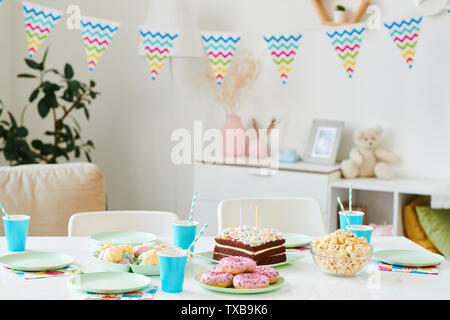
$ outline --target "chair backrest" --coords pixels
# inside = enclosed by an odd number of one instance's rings
[[[324,222],[323,216],[318,203],[315,199],[311,198],[247,198],[243,199],[233,199],[221,201],[218,207],[218,217],[219,231],[229,227],[235,227],[240,225],[240,210],[242,205],[243,211],[243,225],[249,225],[249,209],[251,206],[252,212],[252,225],[254,226],[256,219],[256,206],[258,209],[258,227],[263,228],[272,228],[279,232],[291,232],[300,233],[312,236],[323,236],[326,232],[326,228]]]
[[[96,165],[89,163],[66,163],[64,164],[41,164],[23,165],[12,167],[0,167],[0,201],[9,214],[25,214],[31,216],[28,235],[33,236],[67,236],[67,224],[71,215],[77,212],[97,211],[106,210],[106,199],[104,177],[102,172]],[[3,235],[3,227],[0,227],[0,235]]]
[[[78,213],[71,216],[68,225],[68,236],[89,236],[96,233],[111,231],[139,231],[152,233],[163,238],[169,238],[172,234],[171,223],[178,219],[176,214],[170,212],[148,211],[105,211],[101,212],[90,212]]]

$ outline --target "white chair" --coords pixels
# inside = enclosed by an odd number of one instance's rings
[[[171,223],[178,219],[177,215],[170,212],[148,211],[102,211],[98,212],[92,212],[78,213],[71,216],[68,225],[68,236],[89,236],[98,232],[117,231],[139,231],[152,233],[161,238],[170,238],[172,235]]]
[[[225,200],[221,202],[218,207],[218,219],[219,231],[229,227],[235,227],[240,225],[240,213],[241,205],[243,208],[243,225],[249,225],[249,208],[252,207],[252,225],[254,226],[256,218],[256,214],[255,209],[258,208],[258,227],[263,228],[272,228],[280,232],[291,232],[304,234],[312,236],[323,236],[326,232],[326,228],[324,222],[323,216],[318,203],[315,199],[311,198],[247,198],[243,199],[237,199]]]

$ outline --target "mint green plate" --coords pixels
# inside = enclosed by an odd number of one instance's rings
[[[69,279],[69,286],[75,289],[88,292],[97,293],[126,293],[140,290],[150,284],[151,279],[143,275],[131,273],[113,272],[92,272],[94,273],[89,273],[73,276]]]
[[[280,289],[285,283],[285,281],[283,277],[279,277],[279,280],[274,284],[268,285],[270,286],[265,288],[245,289],[227,288],[212,286],[205,284],[200,281],[200,278],[202,273],[199,273],[194,276],[194,280],[202,287],[206,289],[223,293],[236,294],[252,294],[268,292]]]
[[[305,257],[305,254],[304,254],[300,252],[290,251],[286,251],[286,256],[287,260],[286,261],[274,264],[266,265],[267,266],[272,267],[276,267],[292,263]],[[218,261],[213,259],[213,251],[209,251],[207,252],[195,253],[194,256],[208,261],[216,264],[220,262]]]
[[[415,267],[422,267],[435,265],[439,264],[446,259],[438,254],[423,250],[382,250],[374,253],[374,257],[379,261],[393,265]]]
[[[305,246],[309,244],[312,240],[312,238],[306,235],[295,233],[291,233],[283,232],[282,235],[282,239],[283,237],[286,241],[284,245],[287,248],[292,248]]]
[[[102,270],[110,272],[130,272],[131,270],[130,264],[122,264],[110,262],[98,258],[99,251],[95,251],[93,256],[97,263],[100,267]]]
[[[134,273],[145,275],[148,276],[156,276],[160,275],[160,266],[158,265],[151,265],[153,266],[143,264],[139,265],[135,264],[133,264],[132,263],[131,268]]]
[[[71,264],[74,260],[71,256],[64,254],[49,252],[26,251],[26,252],[10,254],[0,257],[0,264],[1,264],[8,268],[21,271],[42,271],[55,270],[63,268]]]
[[[100,244],[104,244],[108,242],[112,242],[115,245],[127,244],[130,245],[139,245],[145,242],[151,242],[156,240],[157,236],[153,234],[144,232],[134,231],[113,231],[111,232],[105,232],[97,233],[91,236],[91,239],[100,243]]]

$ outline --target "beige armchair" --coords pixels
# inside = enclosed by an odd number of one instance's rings
[[[106,201],[104,177],[102,172],[95,164],[85,163],[66,163],[68,164],[32,165],[27,165],[12,167],[0,167],[0,201],[6,209],[9,214],[26,214],[31,216],[28,234],[32,236],[60,236],[67,235],[67,227],[70,216],[75,213],[106,210]],[[3,224],[0,228],[0,235],[4,234]]]

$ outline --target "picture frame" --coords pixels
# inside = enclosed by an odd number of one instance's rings
[[[304,161],[314,163],[327,164],[332,165],[336,163],[336,158],[344,126],[344,122],[340,121],[326,120],[314,119],[313,122],[308,139],[307,145],[304,156]]]

